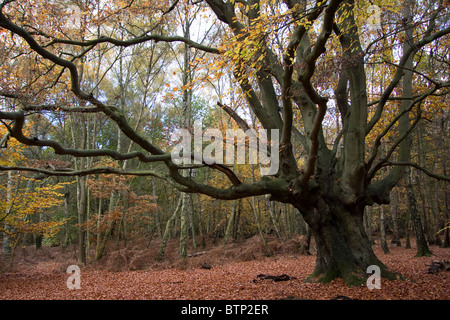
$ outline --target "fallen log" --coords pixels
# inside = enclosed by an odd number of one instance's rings
[[[432,261],[432,263],[431,264],[427,264],[425,265],[429,266],[427,273],[430,274],[434,274],[442,270],[445,271],[449,271],[450,269],[450,261],[448,260],[443,260],[439,261]]]
[[[202,255],[207,253],[207,251],[202,251],[204,252],[200,252],[189,254],[187,256],[188,258]]]
[[[253,280],[253,282],[256,282],[264,280],[272,280],[276,282],[282,281],[286,281],[294,279],[297,279],[294,277],[292,277],[285,274],[280,275],[276,276],[272,275],[259,274],[258,276],[257,274],[257,279]]]

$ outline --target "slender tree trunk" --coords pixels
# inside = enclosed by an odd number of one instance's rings
[[[87,199],[87,194],[86,177],[77,177],[77,200],[78,222],[79,225],[78,230],[78,239],[79,259],[81,263],[86,264],[86,231],[83,226],[84,222],[86,221]],[[80,143],[81,149],[86,149],[87,137],[86,118],[84,115],[80,115],[77,119],[79,125],[81,129],[81,136]],[[85,169],[86,164],[86,158],[81,158],[79,162],[79,170]],[[75,133],[73,132],[73,143],[75,146],[76,142]]]
[[[442,241],[438,232],[440,228],[439,227],[439,204],[440,200],[438,186],[439,181],[434,180],[428,178],[426,183],[427,189],[427,194],[430,202],[431,208],[431,220],[432,226],[431,231],[431,235],[434,239],[434,243],[439,246],[442,246]],[[440,142],[438,131],[438,117],[436,117],[433,122],[433,132],[434,136],[432,141],[428,144],[428,148],[435,149],[434,154],[434,158],[433,167],[436,172],[439,172],[438,160],[440,156],[439,151],[443,146],[439,146]]]
[[[191,206],[190,205],[190,198],[188,194],[182,193],[181,215],[180,218],[180,239],[179,254],[181,258],[187,258],[186,240],[188,233],[188,218],[190,215]],[[183,92],[182,96],[183,124],[185,128],[191,128],[192,122],[192,90],[186,88]],[[182,75],[182,83],[185,88],[190,81],[191,72],[190,63],[190,48],[186,43],[184,46],[184,57]],[[190,31],[191,23],[189,19],[189,11],[187,7],[184,8],[183,34],[186,39],[190,39]],[[183,170],[182,175],[188,175],[187,170]]]
[[[102,240],[97,243],[96,252],[96,260],[97,260],[101,259],[104,255],[106,250],[106,246],[109,239],[115,226],[115,225],[114,221],[107,221],[107,226],[106,230],[101,239]],[[116,192],[112,190],[110,197],[108,209],[108,214],[111,214],[114,210],[116,203]]]
[[[445,218],[445,225],[446,227],[444,233],[444,240],[443,247],[445,248],[449,248],[450,246],[450,208],[449,204],[450,198],[448,190],[449,189],[447,185],[444,188],[444,198]],[[445,160],[444,163],[444,175],[446,175],[446,169]]]
[[[406,241],[405,248],[407,249],[411,249],[411,242],[410,238],[411,228],[411,214],[408,205],[408,214],[406,215],[405,228],[405,235]]]
[[[5,260],[9,258],[11,253],[11,240],[10,235],[7,234],[12,231],[12,228],[8,222],[4,222],[4,228],[5,232],[3,232],[2,247],[3,254],[5,258]],[[7,184],[6,197],[6,201],[8,208],[5,213],[6,216],[9,216],[11,214],[11,210],[10,206],[11,202],[12,183],[12,171],[8,171],[7,174]]]
[[[293,207],[290,205],[286,204],[286,215],[287,233],[288,231],[287,235],[289,239],[292,238],[293,231],[292,228],[292,217]]]
[[[265,248],[268,256],[273,256],[273,252],[269,246],[263,232],[263,230],[261,225],[260,216],[259,210],[257,210],[256,203],[256,197],[252,196],[254,197],[251,197],[251,204],[252,210],[255,220],[257,224],[259,234]],[[252,182],[256,182],[254,171],[254,165],[250,164],[251,172]]]
[[[190,199],[189,194],[185,193],[182,193],[181,218],[180,216],[180,241],[179,252],[180,258],[184,259],[185,258],[187,257],[187,249],[186,244],[188,233],[188,219],[190,207]]]
[[[241,207],[242,202],[240,198],[238,201],[237,199],[237,208],[233,226],[233,230],[232,235],[233,233],[233,239],[236,240],[238,239],[240,232],[240,228],[241,224],[240,223],[241,213],[242,205]]]
[[[412,182],[411,173],[410,171],[407,189],[409,211],[410,211],[413,228],[415,234],[418,253],[417,251],[416,257],[429,256],[432,254],[428,247],[427,243],[422,226],[420,215],[418,211],[416,198],[413,187]]]
[[[193,195],[191,194],[189,194],[190,208],[190,218],[191,232],[193,247],[194,251],[197,247],[196,238],[195,217],[195,212]]]
[[[282,237],[279,231],[279,230],[275,215],[275,210],[274,205],[275,207],[275,202],[269,200],[269,196],[266,195],[266,203],[269,209],[269,214],[277,237],[281,239],[282,239]]]
[[[450,248],[450,204],[449,206],[450,199],[450,189],[447,183],[443,185],[444,196],[445,226],[447,226],[444,232],[444,239],[443,248]],[[447,175],[447,163],[449,163],[450,158],[448,152],[444,152],[443,157],[443,172],[446,177]],[[446,125],[447,121],[442,121],[441,124],[442,130],[444,133],[447,128]],[[445,135],[443,135],[442,140],[442,145],[446,147],[446,142]]]
[[[202,214],[202,207],[200,194],[197,194],[198,211],[197,211],[200,218],[198,224],[199,235],[201,238],[201,245],[204,249],[206,246],[206,239],[205,234],[207,231],[205,230],[206,228],[205,224],[201,221],[203,221]],[[208,217],[209,219],[209,215],[208,213]]]
[[[450,209],[447,203],[447,200],[448,196],[446,191],[445,208],[446,226],[444,233],[444,240],[443,247],[445,248],[449,248],[450,246]]]
[[[384,210],[384,206],[380,204],[379,209],[379,220],[380,230],[381,246],[383,250],[384,253],[387,254],[390,252],[388,247],[386,239],[385,226]]]
[[[79,258],[81,263],[86,264],[86,230],[82,226],[86,220],[86,214],[87,194],[86,190],[85,177],[79,177],[78,204],[78,222],[81,226],[78,229],[79,253]]]
[[[182,197],[180,197],[178,201],[177,205],[173,213],[167,221],[163,237],[158,256],[158,260],[161,261],[163,258],[165,253],[167,241],[169,239],[170,235],[170,229],[173,224],[178,213],[181,207],[182,201]]]
[[[212,242],[214,246],[217,242],[218,238],[218,233],[217,226],[220,222],[221,217],[220,212],[221,212],[222,202],[221,200],[217,200],[218,203],[216,207],[217,209],[218,210],[214,210],[214,213],[212,221],[212,226],[213,238]]]
[[[291,238],[290,233],[288,219],[289,221],[288,214],[288,207],[287,209],[288,204],[281,204],[280,208],[281,212],[281,216],[283,224],[284,233],[285,235],[285,239],[289,239]]]
[[[101,235],[102,234],[100,229],[101,225],[102,210],[104,209],[102,207],[103,203],[103,199],[101,198],[100,197],[99,202],[97,217],[97,233],[96,246],[98,246],[101,241],[102,238]]]
[[[69,199],[70,195],[68,191],[67,190],[64,196],[64,215],[66,219],[69,219],[70,215],[69,204]],[[65,224],[64,227],[64,239],[62,243],[62,247],[65,248],[66,248],[69,243],[69,236],[70,238],[69,232],[69,228],[68,224]]]
[[[155,216],[157,231],[160,238],[162,239],[163,235],[162,233],[161,222],[161,218],[160,213],[159,206],[157,206],[154,214]],[[156,199],[157,196],[156,191],[156,185],[154,179],[151,179],[152,187],[152,196]]]
[[[252,197],[251,200],[251,204],[252,210],[255,220],[257,224],[259,234],[263,244],[266,250],[268,256],[273,256],[273,252],[268,244],[263,232],[261,225],[260,217],[258,211],[257,213],[255,197]]]
[[[433,189],[432,180],[428,179],[426,184],[427,194],[430,204],[430,233],[429,238],[431,242],[432,240],[434,244],[438,246],[442,246],[442,242],[439,236],[438,231],[439,230],[438,225],[439,213],[438,215],[439,210],[437,205],[437,201],[434,197],[433,193]],[[437,190],[434,190],[436,192],[437,194]]]
[[[394,188],[392,192],[391,191],[392,197],[391,195],[392,200],[391,211],[393,226],[393,236],[391,242],[391,243],[395,244],[400,247],[401,245],[399,230],[398,223],[398,193],[397,188]]]
[[[228,220],[227,227],[226,226],[225,234],[223,240],[222,245],[225,245],[226,244],[231,233],[232,227],[233,227],[236,215],[237,201],[239,200],[233,200],[232,209],[230,216]]]

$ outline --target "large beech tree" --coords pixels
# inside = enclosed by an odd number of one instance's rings
[[[228,33],[226,40],[214,46],[202,44],[182,36],[154,33],[151,27],[126,39],[103,36],[85,39],[57,33],[51,34],[35,20],[27,21],[29,15],[21,13],[19,1],[5,0],[0,4],[0,28],[16,41],[11,46],[21,45],[49,68],[42,70],[57,84],[64,83],[79,103],[71,105],[55,105],[50,98],[44,103],[35,101],[19,88],[4,81],[0,94],[17,102],[21,106],[13,111],[0,111],[0,118],[12,137],[27,145],[53,148],[56,154],[77,157],[95,157],[106,156],[116,160],[137,159],[144,163],[159,162],[165,165],[166,171],[90,168],[81,170],[14,167],[1,167],[2,170],[32,170],[51,175],[82,175],[108,173],[153,176],[165,180],[183,192],[204,194],[215,198],[229,200],[268,194],[272,200],[291,204],[298,209],[312,230],[317,246],[316,268],[310,278],[324,283],[340,276],[349,286],[365,283],[367,266],[379,265],[383,277],[393,279],[396,275],[375,256],[363,225],[364,206],[390,203],[389,193],[399,182],[409,165],[436,179],[450,181],[447,177],[411,162],[409,136],[420,119],[421,107],[431,97],[445,98],[450,84],[447,73],[420,69],[418,59],[430,56],[431,48],[437,53],[440,42],[448,44],[448,11],[442,1],[410,1],[386,2],[387,11],[383,7],[383,1],[378,2],[381,16],[372,17],[365,1],[343,0],[304,1],[300,0],[271,1],[267,0],[216,0],[190,1],[191,6],[205,6]],[[220,188],[183,174],[183,166],[172,162],[169,150],[164,150],[133,129],[118,106],[103,103],[101,97],[83,89],[79,75],[78,60],[100,45],[127,47],[151,41],[166,44],[183,42],[193,50],[201,50],[231,68],[251,110],[263,128],[280,130],[280,165],[277,175],[262,177],[255,182],[243,182],[228,166],[217,164],[206,165],[212,170],[219,170],[229,178],[230,187]],[[23,129],[28,113],[45,112],[101,112],[117,124],[123,134],[139,146],[140,150],[126,153],[107,149],[77,150],[53,140],[43,140],[25,136]],[[369,97],[367,61],[385,66],[392,72],[375,97]],[[339,112],[341,128],[333,143],[327,143],[324,133],[325,117],[330,104]],[[378,131],[368,149],[368,136],[374,133],[388,106],[399,100],[397,115]],[[152,9],[158,11],[161,24],[179,3],[175,0],[169,3],[157,2]],[[219,103],[242,129],[250,128],[245,120],[229,107]],[[130,10],[146,1],[121,1],[116,12]],[[396,41],[403,46],[389,57],[383,53],[386,47]],[[302,168],[297,160],[296,140],[300,141],[305,155]],[[381,151],[382,140],[389,133],[395,135],[394,143]],[[414,87],[413,76],[427,82],[426,89]],[[13,62],[18,56],[12,48],[2,59]],[[379,23],[369,32],[364,19]],[[338,62],[324,68],[328,58]],[[388,173],[380,177],[381,168],[388,168]]]

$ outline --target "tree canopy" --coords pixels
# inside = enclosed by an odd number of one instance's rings
[[[411,167],[434,179],[447,182],[450,178],[445,168],[445,139],[426,159],[416,154],[414,134],[422,127],[443,119],[437,137],[445,137],[448,124],[449,85],[449,13],[444,1],[381,0],[372,2],[349,0],[309,1],[295,0],[113,1],[25,1],[3,0],[0,5],[0,95],[3,105],[0,115],[4,131],[2,147],[11,139],[40,150],[38,158],[65,160],[64,165],[32,166],[12,163],[0,167],[4,171],[30,171],[49,176],[77,176],[84,187],[88,175],[109,174],[156,178],[185,194],[198,193],[218,199],[231,200],[266,195],[273,201],[290,204],[299,211],[312,230],[318,246],[316,269],[311,277],[325,282],[341,276],[349,285],[362,282],[368,265],[381,265],[383,276],[393,277],[394,273],[382,264],[373,253],[363,225],[363,213],[366,206],[390,203],[391,193]],[[204,125],[221,129],[258,129],[279,130],[279,166],[275,175],[266,176],[245,170],[233,163],[199,163],[189,166],[175,163],[170,155],[174,142],[169,138],[178,128],[192,128],[195,118],[202,119]],[[36,117],[41,125],[35,135],[25,130],[27,123]],[[116,161],[117,165],[102,165],[105,158]],[[110,191],[111,203],[116,192]]]

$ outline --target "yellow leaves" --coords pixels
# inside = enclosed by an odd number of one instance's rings
[[[4,125],[0,125],[0,140],[6,137],[4,144],[0,150],[0,165],[6,166],[10,166],[19,165],[25,162],[27,160],[23,154],[27,147],[20,143],[14,138],[7,137],[8,133],[7,129]],[[25,136],[28,133],[29,123],[24,130]]]
[[[42,185],[42,181],[29,178],[21,173],[9,173],[5,174],[6,182],[0,185],[0,221],[9,225],[13,231],[11,237],[17,237],[23,234],[36,232],[51,235],[57,232],[62,225],[67,221],[66,219],[55,221],[48,219],[42,220],[30,217],[42,214],[48,215],[54,209],[61,206],[63,201],[63,190],[68,183],[59,183],[51,185]],[[24,155],[26,147],[13,138],[7,140],[7,147],[0,149],[0,165],[8,166],[23,165],[28,161]],[[0,126],[0,137],[3,138],[8,132],[5,126]],[[28,135],[29,130],[25,128],[25,135]],[[26,127],[30,127],[29,123]]]
[[[62,190],[68,183],[60,183],[50,186],[39,186],[40,181],[21,176],[20,174],[13,175],[11,173],[7,183],[0,185],[0,194],[4,195],[0,199],[0,219],[7,223],[13,231],[10,235],[16,237],[28,233],[40,233],[51,236],[58,232],[60,227],[66,223],[67,219],[53,220],[49,217],[49,213],[56,208],[62,206],[64,194]],[[45,213],[46,218],[41,220],[39,217],[31,218]]]

